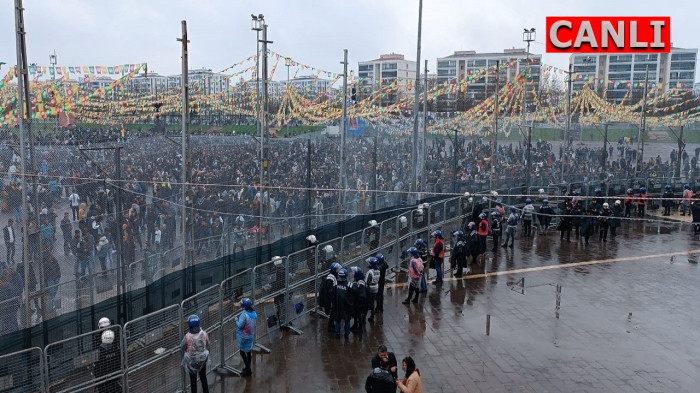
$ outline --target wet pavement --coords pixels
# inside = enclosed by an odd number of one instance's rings
[[[277,342],[261,342],[273,352],[254,355],[253,376],[245,378],[209,376],[212,392],[364,392],[364,381],[371,370],[370,359],[380,343],[385,343],[399,360],[409,355],[414,358],[423,378],[424,392],[696,392],[700,377],[700,303],[695,300],[700,282],[700,266],[687,260],[689,255],[700,254],[700,240],[692,235],[689,225],[650,218],[623,224],[616,240],[600,243],[594,236],[589,247],[575,241],[561,243],[557,232],[517,239],[515,248],[487,254],[486,268],[462,279],[447,276],[442,286],[429,285],[428,295],[409,307],[401,304],[407,293],[404,276],[387,288],[384,313],[360,335],[352,334],[348,340],[337,339],[325,330],[326,320],[311,315],[301,337],[285,331]],[[236,356],[228,364],[240,367],[241,360]],[[490,315],[490,330],[487,336],[487,315]]]

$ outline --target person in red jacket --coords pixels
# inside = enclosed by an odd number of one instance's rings
[[[638,217],[642,218],[645,214],[645,208],[647,196],[646,193],[647,192],[646,187],[641,187],[640,190],[640,195],[637,199],[637,207]]]
[[[483,264],[483,259],[486,251],[487,245],[487,238],[489,234],[489,224],[487,218],[487,214],[482,212],[479,216],[480,221],[477,227],[477,230],[479,238],[478,254],[482,259],[481,263]]]
[[[432,235],[435,239],[433,247],[431,251],[432,260],[432,264],[436,272],[436,278],[433,284],[441,284],[443,281],[443,267],[445,250],[444,243],[444,239],[441,230],[435,230]]]

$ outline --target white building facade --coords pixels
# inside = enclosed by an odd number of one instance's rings
[[[416,61],[406,60],[402,54],[393,54],[380,55],[378,59],[358,63],[358,100],[364,99],[373,95],[372,94],[395,84],[396,88],[388,90],[378,98],[382,104],[391,104],[409,95],[414,94],[413,89],[416,77]]]
[[[464,89],[455,89],[450,92],[439,97],[440,106],[447,110],[463,110],[472,104],[483,100],[496,91],[497,83],[496,66],[500,63],[500,72],[498,76],[498,85],[500,89],[522,72],[526,72],[529,83],[538,86],[535,93],[539,91],[539,87],[541,72],[541,55],[529,53],[524,49],[506,49],[501,53],[478,53],[474,51],[457,51],[451,55],[437,59],[437,82],[438,86],[460,82]]]
[[[662,91],[667,93],[669,89],[693,90],[695,83],[695,73],[697,62],[697,49],[672,48],[670,53],[610,54],[574,54],[570,56],[569,62],[574,73],[572,77],[572,94],[581,91],[586,84],[597,92],[604,92],[606,100],[615,103],[619,103],[631,92],[636,95],[643,94],[644,84],[648,74],[649,88],[661,87]]]

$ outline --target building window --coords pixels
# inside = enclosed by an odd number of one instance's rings
[[[695,62],[673,62],[672,61],[670,70],[691,70],[695,69]]]
[[[696,54],[694,53],[675,53],[671,55],[671,59],[672,61],[681,60],[696,60]]]
[[[399,67],[397,67],[397,63],[383,63],[381,67],[382,70],[395,70]]]
[[[656,71],[657,65],[655,64],[635,64],[634,66],[634,70],[637,71],[644,71],[648,68],[649,71]]]
[[[396,78],[397,76],[397,71],[383,71],[382,74],[382,78]]]
[[[627,63],[632,61],[632,55],[617,55],[615,56],[610,56],[609,61],[611,63]]]
[[[362,64],[358,66],[358,71],[372,71],[373,67],[371,64]]]

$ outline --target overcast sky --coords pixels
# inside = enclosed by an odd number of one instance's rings
[[[272,50],[319,69],[341,73],[343,49],[348,49],[350,69],[356,69],[358,61],[371,60],[385,53],[403,53],[407,59],[416,60],[418,0],[189,0],[121,0],[113,1],[91,0],[24,0],[29,62],[49,66],[49,54],[56,50],[59,65],[70,66],[111,65],[148,62],[149,71],[167,75],[180,73],[181,46],[175,39],[181,35],[181,20],[187,20],[190,43],[190,69],[205,67],[219,71],[256,53],[255,32],[250,30],[250,13],[265,14]],[[671,17],[671,35],[674,46],[696,48],[700,45],[697,27],[700,4],[697,0],[660,1],[656,0],[510,0],[472,1],[462,0],[424,0],[422,60],[428,59],[431,72],[435,70],[435,58],[450,55],[456,50],[501,51],[505,48],[524,47],[521,31],[525,27],[536,27],[537,42],[532,43],[531,52],[544,54],[544,63],[559,67],[567,67],[568,55],[545,55],[545,16],[590,16],[623,15]],[[0,62],[16,65],[15,28],[13,0],[0,0]],[[286,78],[286,72],[277,72],[275,79]]]

